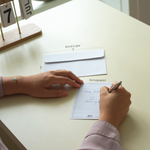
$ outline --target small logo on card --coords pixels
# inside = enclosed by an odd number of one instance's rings
[[[93,118],[93,115],[87,115],[87,118]]]

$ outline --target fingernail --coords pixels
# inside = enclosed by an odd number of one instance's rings
[[[80,87],[80,85],[76,83],[77,87]]]
[[[64,96],[66,96],[68,94],[65,90],[62,94]]]
[[[83,82],[83,80],[79,80],[81,81],[82,84]]]

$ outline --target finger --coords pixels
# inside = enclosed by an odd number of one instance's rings
[[[110,90],[118,83],[120,82],[115,81],[115,83],[114,81],[109,89]],[[125,89],[122,85],[121,83],[117,88],[118,89],[120,89],[125,90]],[[114,92],[114,91],[113,90],[113,92]]]
[[[79,88],[80,86],[80,84],[79,84],[67,77],[61,76],[55,76],[55,78],[51,81],[51,85],[54,84],[68,84],[74,87]]]
[[[114,81],[109,89],[110,89],[119,82],[115,81]]]
[[[129,105],[127,106],[130,106],[132,102],[131,101],[130,99],[129,101]]]
[[[109,93],[109,88],[105,86],[102,86],[100,90],[100,95],[107,94]]]
[[[64,90],[53,90],[45,89],[44,96],[45,98],[48,97],[46,98],[51,97],[64,97],[68,95],[68,92]]]
[[[125,109],[126,107],[126,115],[128,113],[130,105],[131,105],[131,101],[129,99],[128,104],[127,102]]]
[[[126,111],[126,116],[129,111],[129,107]]]
[[[132,93],[128,92],[129,94],[130,99],[131,98],[131,94]]]
[[[71,79],[76,81],[77,83],[81,84],[84,82],[82,80],[78,78],[75,74],[70,71],[64,70],[57,70],[52,73],[57,76],[62,76],[69,77]]]

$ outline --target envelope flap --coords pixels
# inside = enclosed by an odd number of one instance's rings
[[[77,52],[68,53],[54,54],[45,55],[44,58],[44,62],[47,63],[51,63],[62,62],[66,62],[73,61],[82,60],[93,59],[100,58],[104,57],[104,51],[102,48],[101,50],[97,50]]]

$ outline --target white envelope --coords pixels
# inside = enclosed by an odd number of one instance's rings
[[[43,72],[55,70],[62,69],[69,70],[73,72],[76,76],[89,76],[94,75],[107,74],[106,65],[104,54],[104,50],[102,49],[100,50],[85,51],[75,52],[65,53],[53,54],[45,55],[44,58],[43,68]]]

